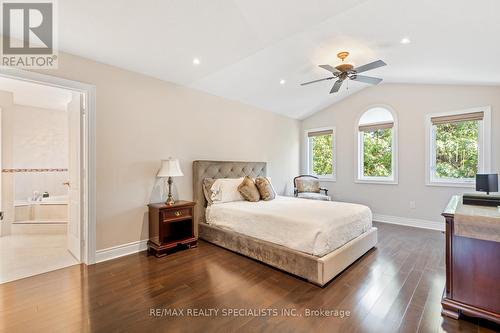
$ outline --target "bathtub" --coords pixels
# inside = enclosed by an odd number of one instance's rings
[[[34,205],[44,205],[59,204],[63,204],[67,205],[68,203],[68,196],[62,195],[60,196],[53,196],[45,198],[42,198],[41,201],[23,200],[16,200],[14,204],[15,207],[19,206]]]
[[[52,197],[44,198],[40,201],[22,200],[16,200],[14,203],[14,213],[15,211],[14,223],[67,223],[68,217],[68,196],[54,196]]]

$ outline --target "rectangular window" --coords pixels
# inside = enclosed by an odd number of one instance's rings
[[[334,132],[332,128],[327,129],[311,130],[306,133],[307,137],[308,157],[308,173],[316,176],[320,178],[330,179],[334,179],[335,175],[334,156]]]
[[[437,115],[428,117],[429,121],[430,151],[428,171],[429,177],[429,184],[443,184],[473,186],[475,182],[475,174],[489,170],[489,143],[484,140],[490,137],[489,130],[489,122],[490,116],[488,110],[468,110],[470,111],[455,112],[442,115]]]
[[[363,137],[362,141],[363,149],[363,177],[384,177],[388,178],[392,177],[392,128],[387,128],[383,129],[378,129],[365,131],[361,132]]]
[[[395,150],[395,142],[394,121],[387,121],[385,122],[379,122],[364,124],[360,124],[358,128],[358,182],[364,182],[387,183],[392,184],[396,182]]]

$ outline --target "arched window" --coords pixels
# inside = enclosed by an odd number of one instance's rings
[[[357,171],[357,182],[363,182],[386,183],[392,184],[397,183],[397,123],[394,113],[385,107],[372,107],[362,114],[357,125],[358,156]]]

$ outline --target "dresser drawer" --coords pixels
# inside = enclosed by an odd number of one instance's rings
[[[168,221],[180,219],[192,218],[192,209],[190,208],[180,208],[178,209],[166,210],[162,212],[162,220],[164,221]]]

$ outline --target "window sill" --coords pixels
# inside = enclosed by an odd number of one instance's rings
[[[321,182],[336,182],[336,177],[323,177],[325,178],[318,177],[318,180]]]
[[[390,185],[398,185],[398,181],[394,180],[384,180],[366,179],[357,179],[353,182],[361,184],[373,184]]]
[[[464,188],[475,188],[475,183],[454,182],[453,182],[428,182],[427,181],[426,186],[435,187],[445,187]]]

